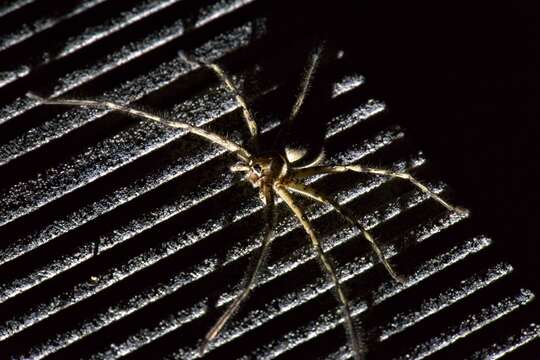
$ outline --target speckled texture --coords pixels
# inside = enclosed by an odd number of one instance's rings
[[[0,190],[0,351],[15,359],[40,359],[52,354],[69,358],[114,359],[129,355],[144,358],[155,352],[165,359],[199,359],[198,345],[206,330],[237,294],[249,257],[260,247],[262,204],[254,192],[239,185],[240,179],[227,170],[234,160],[221,148],[199,141],[185,132],[135,120],[112,130],[103,125],[116,117],[107,110],[58,107],[54,112],[24,95],[29,90],[45,96],[65,96],[74,90],[90,88],[111,76],[115,84],[99,92],[101,98],[146,109],[146,99],[167,98],[165,108],[149,107],[170,118],[214,129],[239,142],[243,134],[238,105],[222,85],[206,78],[199,66],[187,63],[177,52],[162,48],[199,36],[189,51],[204,60],[236,63],[235,80],[247,78],[258,71],[258,57],[237,65],[242,52],[253,53],[255,25],[266,22],[263,0],[210,0],[199,3],[176,0],[138,0],[111,14],[106,21],[58,33],[54,55],[45,45],[34,49],[38,64],[15,63],[0,75],[0,90],[27,80],[28,86],[0,103],[0,128],[11,129],[0,144],[0,170],[20,166],[30,158],[25,176],[12,175]],[[493,340],[487,335],[476,345],[473,339],[487,327],[495,327],[534,302],[534,293],[511,282],[516,272],[510,264],[489,256],[493,240],[473,229],[470,218],[447,212],[409,184],[376,176],[340,176],[315,176],[308,180],[356,212],[361,223],[376,235],[385,254],[407,278],[406,284],[396,284],[382,269],[356,229],[342,223],[327,205],[307,204],[307,214],[320,232],[324,250],[333,256],[339,278],[348,286],[357,327],[369,336],[367,358],[419,359],[444,353],[471,359],[499,358],[537,339],[540,331],[534,320],[517,324],[505,335]],[[260,276],[256,293],[210,345],[209,358],[259,359],[294,358],[307,351],[332,360],[351,357],[331,284],[318,272],[317,261],[298,223],[279,201],[279,219],[273,239],[275,249]],[[335,108],[328,123],[326,163],[362,163],[416,173],[437,193],[452,198],[447,186],[439,180],[423,154],[408,138],[381,100],[370,97],[369,79],[346,68],[333,82],[331,103]],[[56,29],[111,4],[109,0],[82,2],[60,16],[49,13],[0,36],[0,54],[50,29]],[[249,100],[257,103],[256,114],[265,135],[274,133],[279,124],[271,99],[285,87],[287,79],[276,78],[261,85]],[[75,68],[54,68],[55,62],[95,50],[102,42],[117,36],[107,54],[77,60]],[[149,33],[129,31],[155,16],[182,8],[176,20],[157,25]],[[20,0],[0,7],[0,17],[23,11],[36,2]],[[32,78],[48,70],[53,68],[45,83],[33,84]],[[246,19],[241,12],[251,5],[257,17]],[[188,88],[178,100],[168,88]],[[35,160],[50,153],[53,159],[42,166]],[[89,131],[100,135],[79,145]],[[99,239],[100,255],[93,257],[94,241]],[[342,66],[342,56],[323,66]],[[235,20],[216,25],[226,16]],[[130,72],[143,59],[145,66]],[[275,58],[287,55],[274,51]],[[322,350],[317,343],[329,343]],[[71,151],[60,151],[65,144]]]

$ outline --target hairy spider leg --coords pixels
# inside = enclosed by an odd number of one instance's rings
[[[253,113],[248,105],[248,104],[238,88],[233,81],[230,75],[219,65],[215,63],[209,63],[193,58],[185,52],[181,51],[178,53],[190,64],[209,68],[215,73],[222,83],[224,83],[229,92],[234,95],[235,99],[240,106],[242,110],[243,117],[251,135],[250,141],[257,149],[258,145],[258,139],[260,132],[257,124],[254,118]]]
[[[162,124],[170,127],[183,129],[190,133],[194,134],[210,142],[218,145],[235,154],[238,158],[247,163],[251,160],[252,156],[245,148],[226,138],[213,132],[179,121],[169,120],[153,114],[109,101],[88,100],[78,99],[47,99],[32,93],[27,93],[28,97],[39,101],[44,104],[52,105],[75,106],[102,108],[108,109],[129,115],[137,118],[141,118]],[[99,252],[99,239],[96,239],[93,250],[93,255],[96,256]]]
[[[290,190],[304,196],[315,200],[324,204],[327,204],[334,208],[338,213],[352,225],[358,228],[364,237],[370,244],[374,252],[375,252],[379,259],[393,279],[401,283],[405,283],[405,280],[402,276],[398,275],[390,264],[385,258],[382,252],[372,236],[358,220],[354,218],[354,216],[349,209],[342,207],[339,203],[329,196],[322,194],[314,188],[298,182],[288,182],[286,186]]]
[[[73,99],[47,99],[32,93],[28,93],[27,96],[48,105],[57,105],[76,106],[102,108],[108,109],[132,116],[149,120],[175,128],[183,129],[190,133],[197,135],[234,153],[242,160],[248,162],[252,156],[246,149],[232,141],[216,133],[179,121],[166,119],[157,115],[144,111],[139,110],[123,105],[109,101]]]
[[[301,83],[300,87],[300,91],[297,97],[290,114],[287,122],[292,122],[298,114],[304,103],[307,95],[310,89],[313,82],[314,76],[320,64],[321,57],[325,44],[321,42],[310,55],[306,66],[304,76]]]
[[[322,249],[321,244],[309,220],[304,212],[296,202],[284,185],[277,184],[274,188],[278,195],[288,206],[295,216],[303,226],[311,241],[311,245],[318,255],[323,270],[328,276],[334,285],[337,297],[342,306],[342,311],[344,318],[344,323],[346,330],[350,337],[352,349],[356,360],[361,360],[361,356],[363,347],[353,323],[349,302],[346,296],[340,281],[331,262]]]
[[[387,176],[407,180],[423,192],[427,194],[440,204],[449,210],[464,215],[466,215],[470,212],[466,209],[452,205],[443,199],[411,175],[405,172],[397,172],[385,169],[366,167],[359,165],[336,165],[332,166],[317,166],[306,168],[296,170],[295,175],[296,178],[301,179],[306,177],[324,174],[340,173],[347,172],[366,173]]]
[[[266,202],[265,209],[265,213],[266,225],[265,232],[259,252],[260,253],[254,255],[255,265],[242,290],[214,325],[207,333],[199,349],[200,354],[203,355],[206,351],[210,342],[219,334],[228,321],[238,310],[243,303],[249,296],[256,286],[257,278],[264,264],[270,249],[272,235],[276,220],[276,216],[274,196],[271,191],[265,191]]]
[[[306,63],[300,85],[299,91],[288,118],[284,120],[275,141],[277,144],[281,141],[287,131],[292,125],[294,121],[297,117],[305,102],[307,96],[310,90],[316,73],[320,65],[322,54],[325,47],[324,42],[316,47],[310,54]],[[295,147],[291,147],[286,144],[282,144],[285,157],[292,163],[296,162],[306,155],[305,149],[300,149]],[[315,164],[321,161],[324,154],[322,151],[319,155],[311,164]]]

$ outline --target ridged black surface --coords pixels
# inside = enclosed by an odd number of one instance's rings
[[[298,23],[272,18],[285,5],[262,0],[192,1],[66,1],[57,9],[46,0],[4,2],[0,9],[0,353],[10,358],[111,358],[126,357],[197,359],[197,345],[235,293],[263,230],[258,194],[227,171],[235,159],[220,149],[185,133],[100,110],[45,107],[24,96],[29,90],[45,96],[102,98],[149,109],[223,133],[239,141],[247,135],[237,104],[208,71],[188,65],[177,53],[181,49],[208,61],[220,61],[240,80],[257,83],[248,93],[266,137],[270,138],[289,108],[280,95],[295,87],[292,62],[305,38]],[[369,359],[468,358],[477,359],[519,356],[539,335],[537,320],[527,315],[536,299],[531,291],[521,286],[511,265],[499,259],[490,248],[492,240],[476,229],[472,220],[449,213],[408,184],[381,177],[341,176],[316,178],[316,185],[350,207],[375,235],[400,272],[409,278],[406,286],[397,285],[374,259],[369,247],[327,207],[309,205],[309,213],[348,288],[358,326],[366,336]],[[256,292],[211,347],[207,359],[344,358],[350,356],[336,301],[297,223],[280,204],[280,218],[273,252]],[[324,62],[321,76],[334,83],[326,145],[327,163],[359,162],[410,171],[460,205],[459,194],[449,194],[417,147],[409,141],[381,99],[370,92],[368,81],[345,56]],[[95,239],[101,241],[99,256],[92,256]]]

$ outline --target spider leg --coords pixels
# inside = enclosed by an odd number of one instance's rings
[[[278,134],[275,140],[275,146],[282,148],[288,161],[295,164],[295,166],[307,166],[316,164],[322,159],[324,152],[322,151],[324,139],[324,132],[308,131],[304,130],[314,126],[323,129],[326,116],[318,110],[315,113],[312,108],[321,106],[320,91],[316,94],[310,94],[317,70],[319,68],[325,44],[324,41],[314,47],[308,56],[300,81],[299,91],[296,95],[295,100],[288,118],[283,121]],[[326,100],[326,95],[331,96],[330,92],[324,95]],[[306,121],[306,116],[310,118]]]
[[[222,136],[210,131],[178,121],[169,120],[153,114],[116,103],[108,101],[87,100],[75,99],[46,99],[32,93],[26,95],[31,98],[39,101],[44,104],[53,105],[60,105],[88,107],[103,108],[108,109],[136,117],[145,119],[169,126],[175,128],[180,128],[199,136],[228,150],[234,153],[243,160],[247,161],[251,158],[251,154],[244,148],[230,140]]]
[[[409,174],[405,172],[397,172],[385,169],[366,167],[359,165],[337,165],[333,166],[317,166],[295,170],[294,177],[300,179],[307,177],[322,174],[326,174],[347,172],[366,173],[387,176],[407,180],[423,192],[429,195],[433,199],[449,210],[464,215],[468,214],[468,210],[460,207],[454,206],[449,203],[432,191],[425,185]]]
[[[373,250],[390,275],[398,282],[405,283],[405,279],[397,274],[389,263],[385,258],[382,252],[373,237],[357,219],[355,219],[353,214],[347,208],[343,207],[336,201],[332,198],[321,193],[312,187],[298,182],[288,182],[286,186],[289,190],[310,198],[322,203],[331,205],[338,213],[352,225],[359,229],[364,237],[370,244]]]
[[[344,324],[351,341],[352,349],[356,360],[361,360],[362,346],[354,326],[348,299],[345,294],[340,281],[329,259],[324,252],[313,228],[309,220],[284,185],[276,185],[275,190],[280,198],[285,202],[302,225],[309,236],[313,248],[316,252],[318,256],[323,269],[333,283],[337,294],[337,297],[342,306],[342,310],[344,318]]]
[[[212,70],[235,98],[242,110],[242,113],[246,124],[251,135],[251,140],[256,146],[259,134],[259,129],[252,112],[247,102],[236,85],[234,83],[232,79],[222,67],[215,63],[208,63],[194,59],[183,51],[178,53],[188,62],[195,65],[206,67]]]
[[[270,249],[271,241],[270,241],[275,224],[276,216],[274,198],[272,191],[265,191],[266,206],[265,210],[266,226],[265,233],[259,253],[256,257],[255,265],[242,290],[218,320],[208,332],[205,337],[199,349],[201,355],[205,353],[209,344],[214,338],[218,336],[221,331],[230,318],[236,313],[242,304],[249,296],[255,287],[258,275],[264,264],[267,256]]]
[[[324,42],[315,48],[315,50],[311,54],[308,60],[300,88],[300,91],[292,108],[291,113],[287,121],[289,123],[293,121],[300,111],[313,82],[314,76],[318,67],[320,63],[321,57],[324,47]]]

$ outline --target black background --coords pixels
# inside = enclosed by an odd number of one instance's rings
[[[441,175],[455,190],[457,200],[471,210],[479,231],[492,237],[500,256],[509,260],[521,274],[525,286],[540,293],[540,285],[537,279],[538,250],[537,225],[540,220],[539,202],[540,104],[540,14],[530,2],[509,2],[503,5],[487,1],[415,2],[372,1],[349,3],[343,7],[329,8],[298,7],[297,11],[313,12],[314,27],[329,30],[332,38],[361,63],[369,85],[378,89],[389,109],[438,168]]]

